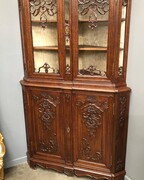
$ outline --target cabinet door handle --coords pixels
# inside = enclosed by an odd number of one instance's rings
[[[67,133],[70,133],[70,127],[67,127],[67,131],[66,129]]]

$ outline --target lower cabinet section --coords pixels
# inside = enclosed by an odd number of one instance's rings
[[[87,176],[101,180],[124,180],[125,170],[125,158],[128,114],[127,114],[129,103],[129,93],[128,91],[120,93],[109,93],[95,92],[72,90],[53,89],[34,87],[23,87],[24,103],[26,124],[28,151],[28,160],[31,167],[41,166],[39,167],[54,169],[60,172],[63,172],[68,175]]]

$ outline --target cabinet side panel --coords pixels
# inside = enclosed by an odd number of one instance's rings
[[[128,118],[129,104],[130,92],[123,92],[125,93],[120,93],[116,95],[116,105],[115,120],[116,118],[115,127],[115,142],[114,140],[115,148],[114,146],[115,150],[114,165],[114,172],[118,172],[124,170],[125,168],[125,164],[126,148],[127,136],[128,122]]]

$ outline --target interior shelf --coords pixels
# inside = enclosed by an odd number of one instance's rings
[[[102,51],[107,51],[107,47],[97,46],[91,46],[83,45],[79,45],[79,46],[78,50],[81,51],[99,51],[104,52]],[[32,48],[36,51],[39,51],[44,50],[42,51],[49,50],[55,50],[53,51],[58,50],[58,46],[35,46]],[[66,46],[66,50],[70,50],[70,46]],[[124,50],[124,48],[120,48],[120,51]]]
[[[78,48],[80,52],[81,51],[107,51],[107,47],[95,46],[81,45],[80,44]],[[33,49],[37,51],[42,50],[58,50],[58,46],[34,46]],[[66,50],[70,50],[70,46],[66,46]]]
[[[108,22],[110,20],[106,19],[99,19],[95,22],[99,23],[97,22]],[[80,23],[82,22],[87,23],[91,21],[88,19],[82,19],[78,21]],[[121,20],[122,22],[126,20],[127,19],[123,18]]]
[[[57,20],[46,20],[48,21],[40,20],[31,20],[32,23],[57,23]]]
[[[58,50],[58,46],[34,46],[33,49],[37,51],[44,50]]]

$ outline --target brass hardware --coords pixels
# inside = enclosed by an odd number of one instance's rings
[[[70,133],[70,127],[67,127],[67,133]]]

